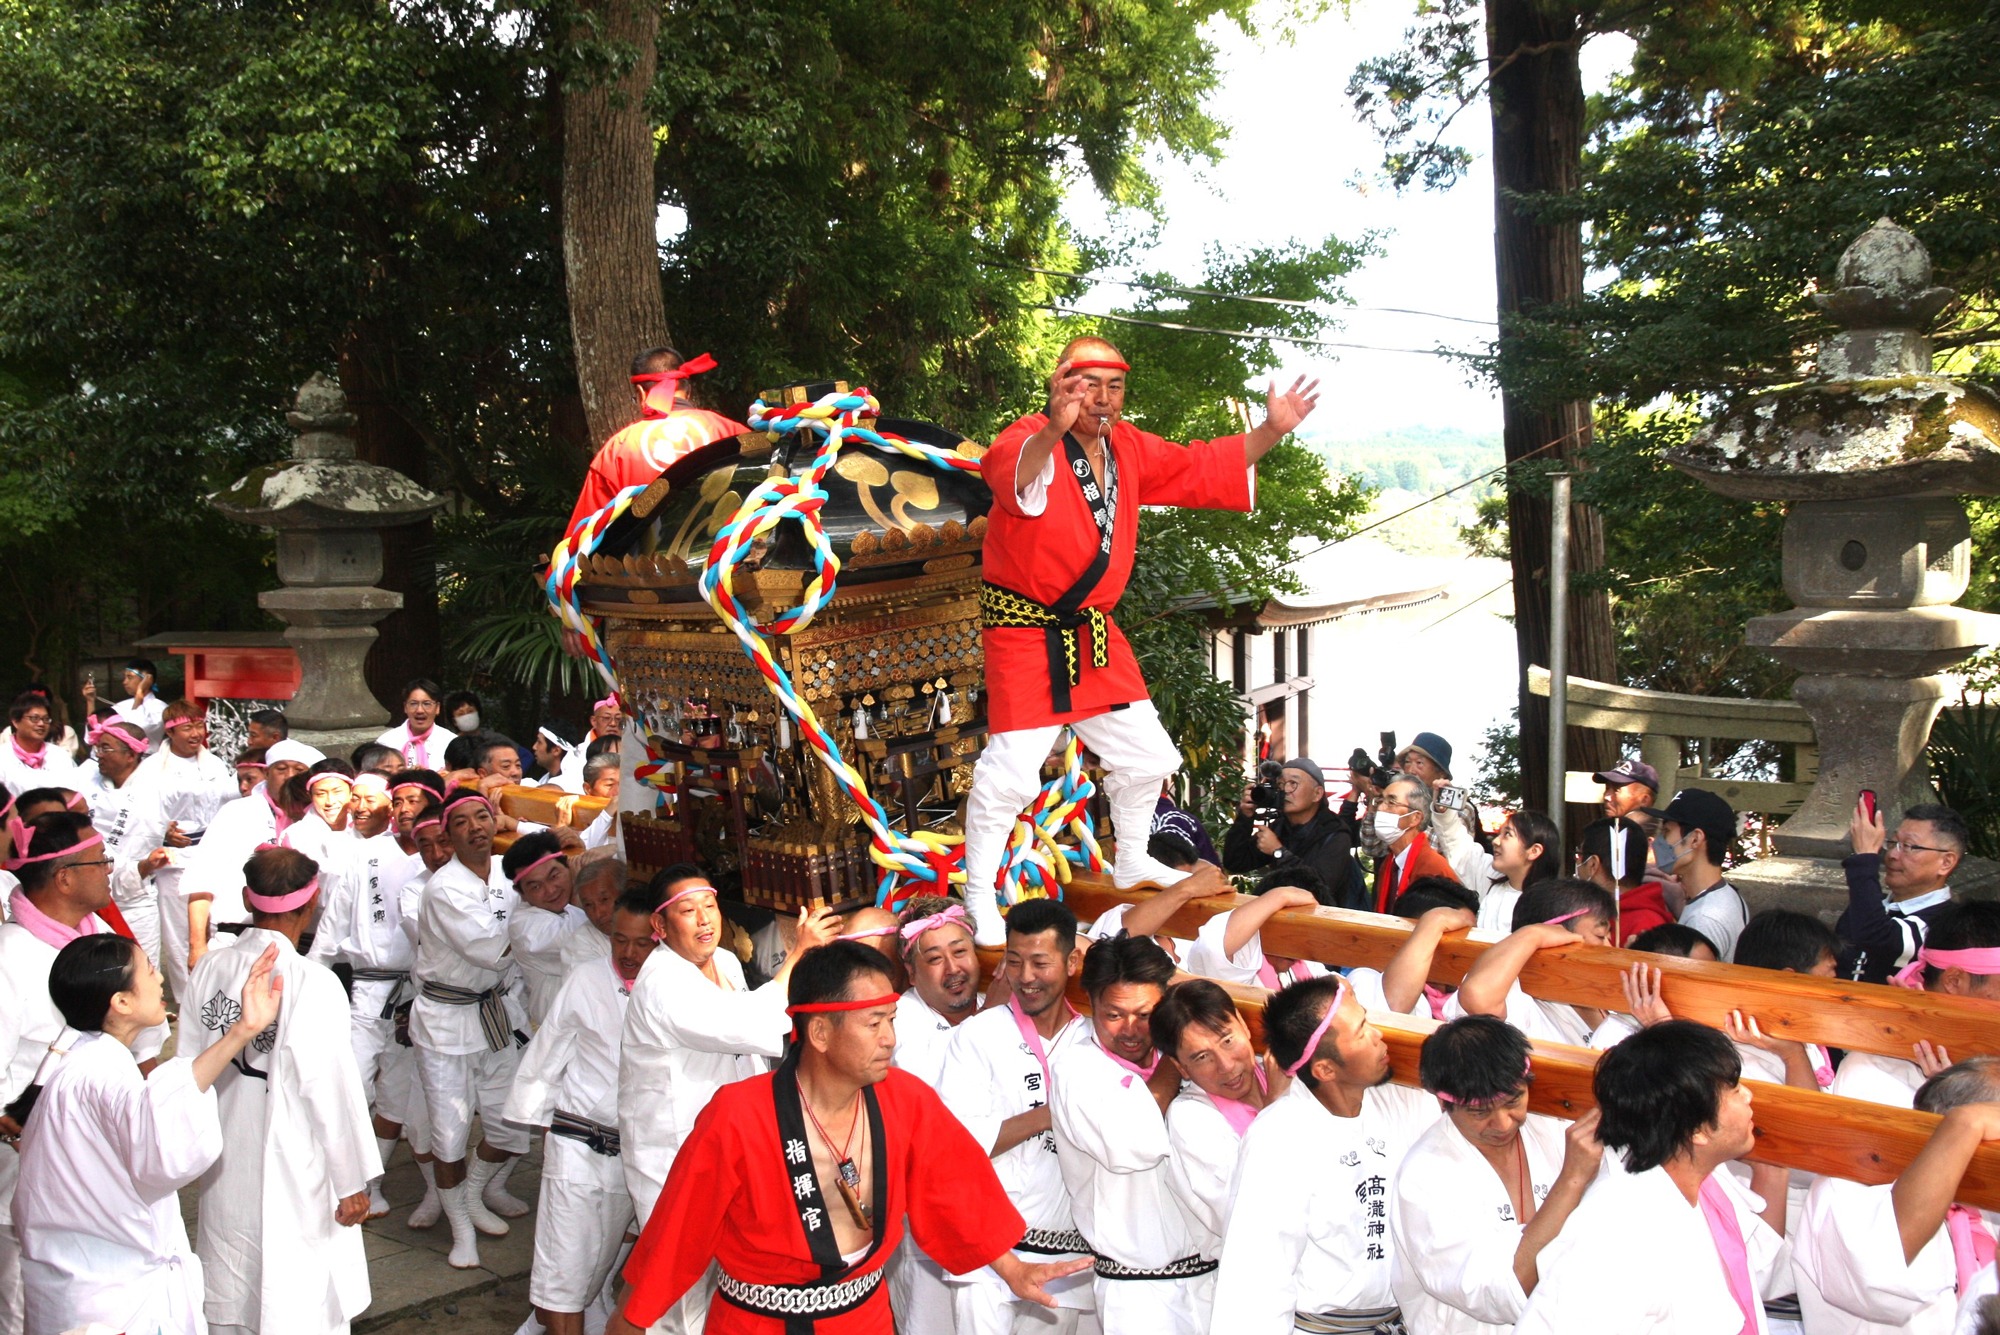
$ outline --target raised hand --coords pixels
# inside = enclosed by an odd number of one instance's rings
[[[1852,851],[1856,854],[1880,853],[1886,841],[1886,830],[1879,811],[1871,815],[1858,798],[1850,822],[1850,840]]]
[[[267,948],[250,970],[240,997],[241,1015],[234,1027],[254,1036],[268,1028],[277,1018],[282,1000],[283,977],[274,973],[279,949],[274,945]]]
[[[1641,1026],[1649,1026],[1673,1019],[1673,1015],[1661,998],[1662,971],[1657,967],[1641,963],[1634,965],[1619,977],[1628,1003],[1628,1012]]]
[[[1267,390],[1267,411],[1266,424],[1281,437],[1293,431],[1317,406],[1319,381],[1315,379],[1309,383],[1300,375],[1283,395],[1278,392],[1274,381],[1269,383]]]
[[[1049,429],[1059,434],[1066,433],[1073,428],[1090,394],[1090,386],[1080,373],[1070,372],[1070,363],[1064,362],[1057,367],[1050,380],[1047,414]]]

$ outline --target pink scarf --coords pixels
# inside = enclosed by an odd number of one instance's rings
[[[1051,1081],[1050,1069],[1043,1040],[1032,1019],[1022,1010],[1017,998],[1010,994],[1007,1004],[1024,1042],[1036,1059],[1042,1071],[1041,1095],[1045,1103],[1048,1099]],[[1074,1020],[1076,1013],[1065,996],[1060,1003]]]
[[[35,906],[24,891],[17,887],[9,896],[8,905],[11,918],[37,939],[58,950],[79,937],[102,934],[110,930],[96,915],[87,915],[76,928],[68,926],[50,917]]]
[[[1275,969],[1267,959],[1260,964],[1257,974],[1259,984],[1270,991],[1277,991],[1284,985]],[[1313,976],[1304,961],[1294,961],[1289,970],[1290,980],[1294,982],[1309,981]]]
[[[18,732],[9,729],[10,744],[17,759],[28,768],[38,770],[45,767],[47,748],[46,742],[34,752],[30,752],[22,746]]]
[[[1211,1098],[1225,1118],[1234,1133],[1241,1139],[1261,1109],[1254,1107],[1247,1102],[1216,1095]],[[1255,1077],[1260,1089],[1268,1096],[1268,1078],[1261,1061],[1253,1062]]]
[[[1441,988],[1428,983],[1423,986],[1423,996],[1429,1007],[1433,1018],[1441,1021],[1445,1020],[1444,1009],[1450,995]]]
[[[1946,1226],[1952,1247],[1957,1276],[1957,1291],[1962,1295],[1978,1274],[1996,1258],[1996,1239],[1979,1212],[1969,1207],[1955,1204],[1948,1208]]]
[[[1698,1196],[1699,1206],[1712,1237],[1731,1292],[1745,1319],[1740,1335],[1756,1335],[1758,1310],[1761,1304],[1750,1274],[1747,1249],[1733,1206],[1725,1190],[1712,1174],[1702,1184]]]
[[[1121,1081],[1121,1087],[1129,1088],[1135,1076],[1141,1080],[1149,1083],[1159,1066],[1163,1056],[1156,1048],[1150,1063],[1143,1067],[1123,1058],[1100,1044],[1100,1050],[1114,1063],[1129,1072]]]

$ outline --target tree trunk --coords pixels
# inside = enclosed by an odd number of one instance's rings
[[[606,45],[633,62],[620,72],[593,70],[565,92],[562,194],[564,263],[578,381],[591,438],[599,444],[638,416],[628,370],[635,352],[668,342],[656,233],[657,198],[653,130],[643,103],[655,75],[661,5],[640,0],[579,0],[573,39]]]
[[[1496,280],[1503,352],[1509,314],[1582,296],[1584,271],[1579,224],[1573,221],[1538,222],[1518,207],[1516,196],[1575,193],[1580,186],[1585,107],[1578,61],[1578,18],[1574,11],[1529,0],[1486,0],[1495,204]],[[1508,508],[1520,685],[1520,754],[1525,805],[1558,816],[1561,795],[1548,793],[1548,701],[1526,691],[1526,667],[1550,661],[1549,553],[1552,511],[1545,489],[1517,483],[1509,487]],[[1569,562],[1572,580],[1569,620],[1569,670],[1572,675],[1616,681],[1615,643],[1607,593],[1575,587],[1604,566],[1602,523],[1594,508],[1577,504],[1572,511]],[[1507,460],[1574,460],[1590,442],[1591,404],[1536,404],[1503,389],[1504,450]],[[1566,768],[1595,771],[1615,763],[1619,747],[1617,733],[1570,729]]]
[[[444,668],[432,520],[428,515],[421,522],[383,529],[384,571],[379,586],[403,595],[403,606],[378,623],[378,636],[365,658],[364,673],[368,689],[384,707],[385,717],[392,719],[404,685],[415,677],[437,678]],[[355,415],[356,456],[360,461],[391,468],[423,484],[429,481],[428,452],[423,437],[397,406],[394,388],[380,361],[390,355],[385,341],[372,344],[366,328],[356,332],[343,349],[338,366],[342,388]]]

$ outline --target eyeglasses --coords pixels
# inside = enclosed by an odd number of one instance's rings
[[[1385,809],[1400,810],[1406,812],[1414,809],[1412,805],[1408,800],[1385,794],[1375,800],[1373,805],[1377,809]]]
[[[1935,853],[1956,852],[1956,850],[1918,844],[1909,841],[1890,839],[1884,842],[1883,848],[1885,852],[1901,850],[1907,852],[1928,852]]]
[[[23,716],[19,721],[30,725],[48,725],[52,723],[52,716],[46,713],[31,713]]]

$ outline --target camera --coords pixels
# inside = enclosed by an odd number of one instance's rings
[[[1379,748],[1372,759],[1365,747],[1357,746],[1349,758],[1348,766],[1354,778],[1368,781],[1378,787],[1386,784],[1393,773],[1396,757],[1396,735],[1392,730],[1379,733]]]
[[[1283,801],[1278,785],[1282,772],[1282,762],[1271,759],[1260,761],[1257,770],[1257,782],[1252,786],[1251,797],[1258,819],[1267,822],[1276,817],[1282,809]]]

